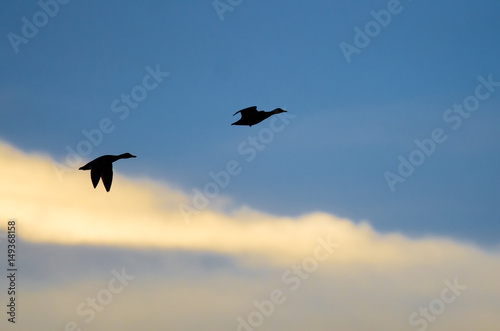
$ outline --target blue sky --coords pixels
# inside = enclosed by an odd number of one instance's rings
[[[19,151],[49,157],[53,166],[66,167],[61,180],[78,176],[88,181],[88,175],[74,170],[99,155],[130,152],[138,158],[117,162],[115,171],[131,180],[148,180],[163,184],[186,197],[184,203],[192,206],[196,190],[202,190],[215,179],[209,174],[222,172],[230,162],[236,161],[240,169],[210,202],[209,208],[226,216],[242,208],[299,220],[304,214],[322,212],[360,224],[366,221],[379,233],[399,233],[409,238],[444,237],[488,248],[498,247],[500,226],[499,132],[500,80],[500,47],[498,15],[500,4],[492,0],[473,2],[407,0],[397,1],[233,1],[232,9],[219,14],[211,0],[183,1],[73,1],[57,5],[57,12],[22,44],[11,43],[12,33],[23,38],[23,16],[31,23],[43,7],[35,1],[11,2],[1,5],[2,35],[0,79],[0,140]],[[372,13],[387,13],[388,8],[395,8],[389,22],[371,35],[369,44],[348,58],[342,53],[341,42],[356,46],[356,26],[363,31],[375,19]],[[250,128],[229,125],[240,117],[233,112],[254,105],[263,111],[281,107],[288,111]],[[445,138],[425,156],[414,141],[428,141],[435,129],[440,129]],[[466,99],[478,101],[476,111],[468,112],[455,127],[457,113],[446,113],[456,105],[462,105]],[[422,161],[407,178],[398,173],[401,155],[407,161],[412,153]],[[82,131],[95,133],[104,119],[108,130],[93,143]],[[141,100],[128,107],[122,96],[134,93]],[[388,171],[403,179],[391,186],[385,178]],[[73,164],[67,163],[68,147],[80,158]],[[77,151],[82,145],[91,146],[87,156]],[[262,150],[251,146],[252,136],[257,138]],[[61,181],[54,170],[53,186]],[[479,101],[476,90],[487,96]],[[156,80],[151,75],[152,70],[160,73]],[[15,211],[4,217],[19,217]],[[494,81],[485,87],[484,80]],[[151,89],[143,88],[146,80]]]
[[[95,129],[102,118],[110,118],[117,127],[85,159],[126,151],[137,153],[139,160],[122,166],[126,173],[160,178],[174,184],[188,193],[210,181],[209,172],[221,170],[228,161],[239,157],[236,146],[259,128],[231,127],[234,111],[254,104],[265,111],[282,106],[298,118],[222,192],[240,205],[244,204],[274,213],[295,215],[313,210],[326,211],[357,220],[369,220],[376,228],[419,234],[437,233],[492,244],[498,241],[498,182],[496,176],[498,130],[496,109],[500,98],[496,92],[455,132],[442,119],[443,112],[475,91],[478,75],[500,77],[497,59],[500,51],[496,15],[498,5],[492,1],[469,3],[416,1],[399,3],[399,11],[359,54],[353,54],[348,64],[339,46],[342,41],[354,45],[354,26],[362,28],[373,19],[369,12],[387,9],[387,1],[351,3],[290,1],[267,4],[246,1],[219,16],[210,1],[180,2],[69,2],[26,44],[19,44],[17,55],[6,37],[2,53],[2,139],[25,150],[44,152],[60,159],[66,156],[66,145],[74,148],[84,137],[80,131]],[[450,138],[392,194],[382,173],[397,169],[399,155],[407,156],[415,147],[413,140],[427,138],[435,127],[445,127]],[[146,73],[145,66],[156,67],[171,74],[122,121],[111,110],[111,103],[140,83]],[[2,14],[4,36],[11,31],[21,36],[22,16],[30,17],[41,9],[36,2],[9,4]]]

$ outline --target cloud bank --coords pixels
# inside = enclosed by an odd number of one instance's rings
[[[18,325],[26,330],[38,327],[64,330],[72,322],[83,330],[119,329],[124,330],[151,329],[186,330],[358,330],[374,329],[395,330],[494,330],[500,325],[499,308],[500,287],[497,276],[500,271],[500,254],[446,238],[410,238],[401,234],[380,234],[366,222],[358,223],[329,214],[316,212],[296,217],[277,216],[246,208],[225,212],[205,208],[187,224],[179,210],[180,205],[188,203],[188,195],[147,178],[128,178],[115,172],[113,187],[108,194],[101,185],[93,189],[88,172],[70,172],[59,181],[54,169],[55,161],[41,154],[27,154],[4,143],[0,143],[0,229],[4,230],[8,219],[16,219],[18,237],[26,242],[25,268],[32,270],[21,291],[23,314]],[[103,299],[113,270],[124,268],[135,278],[108,302]],[[99,293],[106,304],[91,321],[77,307]],[[230,263],[210,268],[202,267],[194,256],[210,256],[227,258]],[[35,254],[49,246],[57,250],[66,263],[36,263],[49,257]],[[102,263],[94,265],[84,247],[94,247]],[[185,260],[171,259],[180,254],[193,254]],[[172,277],[172,269],[178,270],[179,277]],[[6,293],[0,293],[0,299],[6,303]]]

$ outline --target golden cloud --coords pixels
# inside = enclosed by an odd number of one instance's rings
[[[182,324],[185,330],[197,330],[205,324],[209,330],[236,329],[238,316],[248,322],[256,308],[253,302],[267,300],[274,289],[281,290],[287,299],[268,319],[264,320],[258,330],[350,329],[418,330],[430,327],[441,330],[468,330],[474,327],[484,330],[493,330],[500,321],[498,316],[500,289],[497,279],[500,272],[500,254],[446,238],[427,238],[413,239],[397,233],[383,234],[376,231],[366,222],[357,223],[325,213],[316,212],[296,217],[277,216],[245,208],[229,212],[206,208],[186,222],[178,207],[191,203],[191,197],[169,186],[146,178],[130,178],[116,173],[111,192],[107,193],[101,185],[93,189],[88,172],[77,171],[67,172],[60,181],[53,167],[57,164],[50,157],[39,154],[28,154],[2,143],[0,149],[0,219],[16,219],[18,236],[36,245],[43,244],[107,246],[127,250],[178,251],[223,254],[244,267],[270,268],[272,277],[241,278],[234,274],[210,275],[210,279],[169,282],[147,273],[138,276],[93,323],[91,329],[108,329],[120,324],[122,330],[132,330],[142,327],[157,329],[167,326],[172,329]],[[41,318],[26,320],[26,325],[41,325],[61,329],[65,326],[59,319],[62,315],[65,321],[75,320],[81,326],[87,326],[74,308],[106,284],[91,278],[66,284],[56,284],[48,289],[24,289],[23,310]],[[444,306],[446,313],[431,315],[436,321],[427,321],[419,309],[439,309],[443,291],[456,277],[467,288],[455,301]],[[313,270],[302,278],[293,269],[296,265]],[[145,269],[129,264],[131,272],[137,275]],[[190,321],[193,315],[198,316],[204,322]],[[49,297],[57,297],[57,302],[46,303]]]
[[[0,217],[4,219],[14,218],[18,220],[18,234],[25,240],[42,243],[106,245],[113,246],[191,250],[266,258],[283,263],[288,263],[302,257],[316,245],[318,238],[328,239],[342,245],[336,258],[336,262],[387,264],[440,263],[445,260],[462,258],[466,255],[482,254],[476,249],[444,239],[427,239],[413,240],[397,234],[378,234],[366,221],[359,224],[324,213],[313,213],[294,218],[271,215],[246,208],[227,213],[209,209],[201,210],[187,223],[178,207],[189,203],[190,197],[169,187],[167,183],[156,183],[148,179],[132,179],[116,174],[111,192],[106,192],[100,184],[95,190],[91,184],[88,172],[79,171],[67,172],[60,181],[55,171],[56,162],[49,157],[37,154],[27,154],[5,144],[0,144],[0,183]]]

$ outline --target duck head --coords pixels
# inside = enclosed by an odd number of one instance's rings
[[[125,154],[121,154],[120,157],[121,158],[133,158],[137,157],[129,153],[123,153]]]
[[[288,112],[280,108],[277,108],[272,111],[274,114],[284,113],[282,112]]]

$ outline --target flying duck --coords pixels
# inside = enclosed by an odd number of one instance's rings
[[[81,170],[91,170],[91,180],[95,189],[100,179],[101,178],[107,192],[109,192],[111,187],[112,181],[113,176],[112,163],[120,159],[131,158],[137,157],[129,153],[126,153],[118,155],[104,155],[93,160],[78,169]]]
[[[251,126],[259,123],[272,115],[287,112],[281,108],[277,108],[271,111],[265,112],[267,111],[257,111],[257,106],[252,106],[254,107],[249,107],[236,112],[233,116],[237,114],[237,113],[241,113],[241,118],[237,121],[230,125],[246,125]]]

